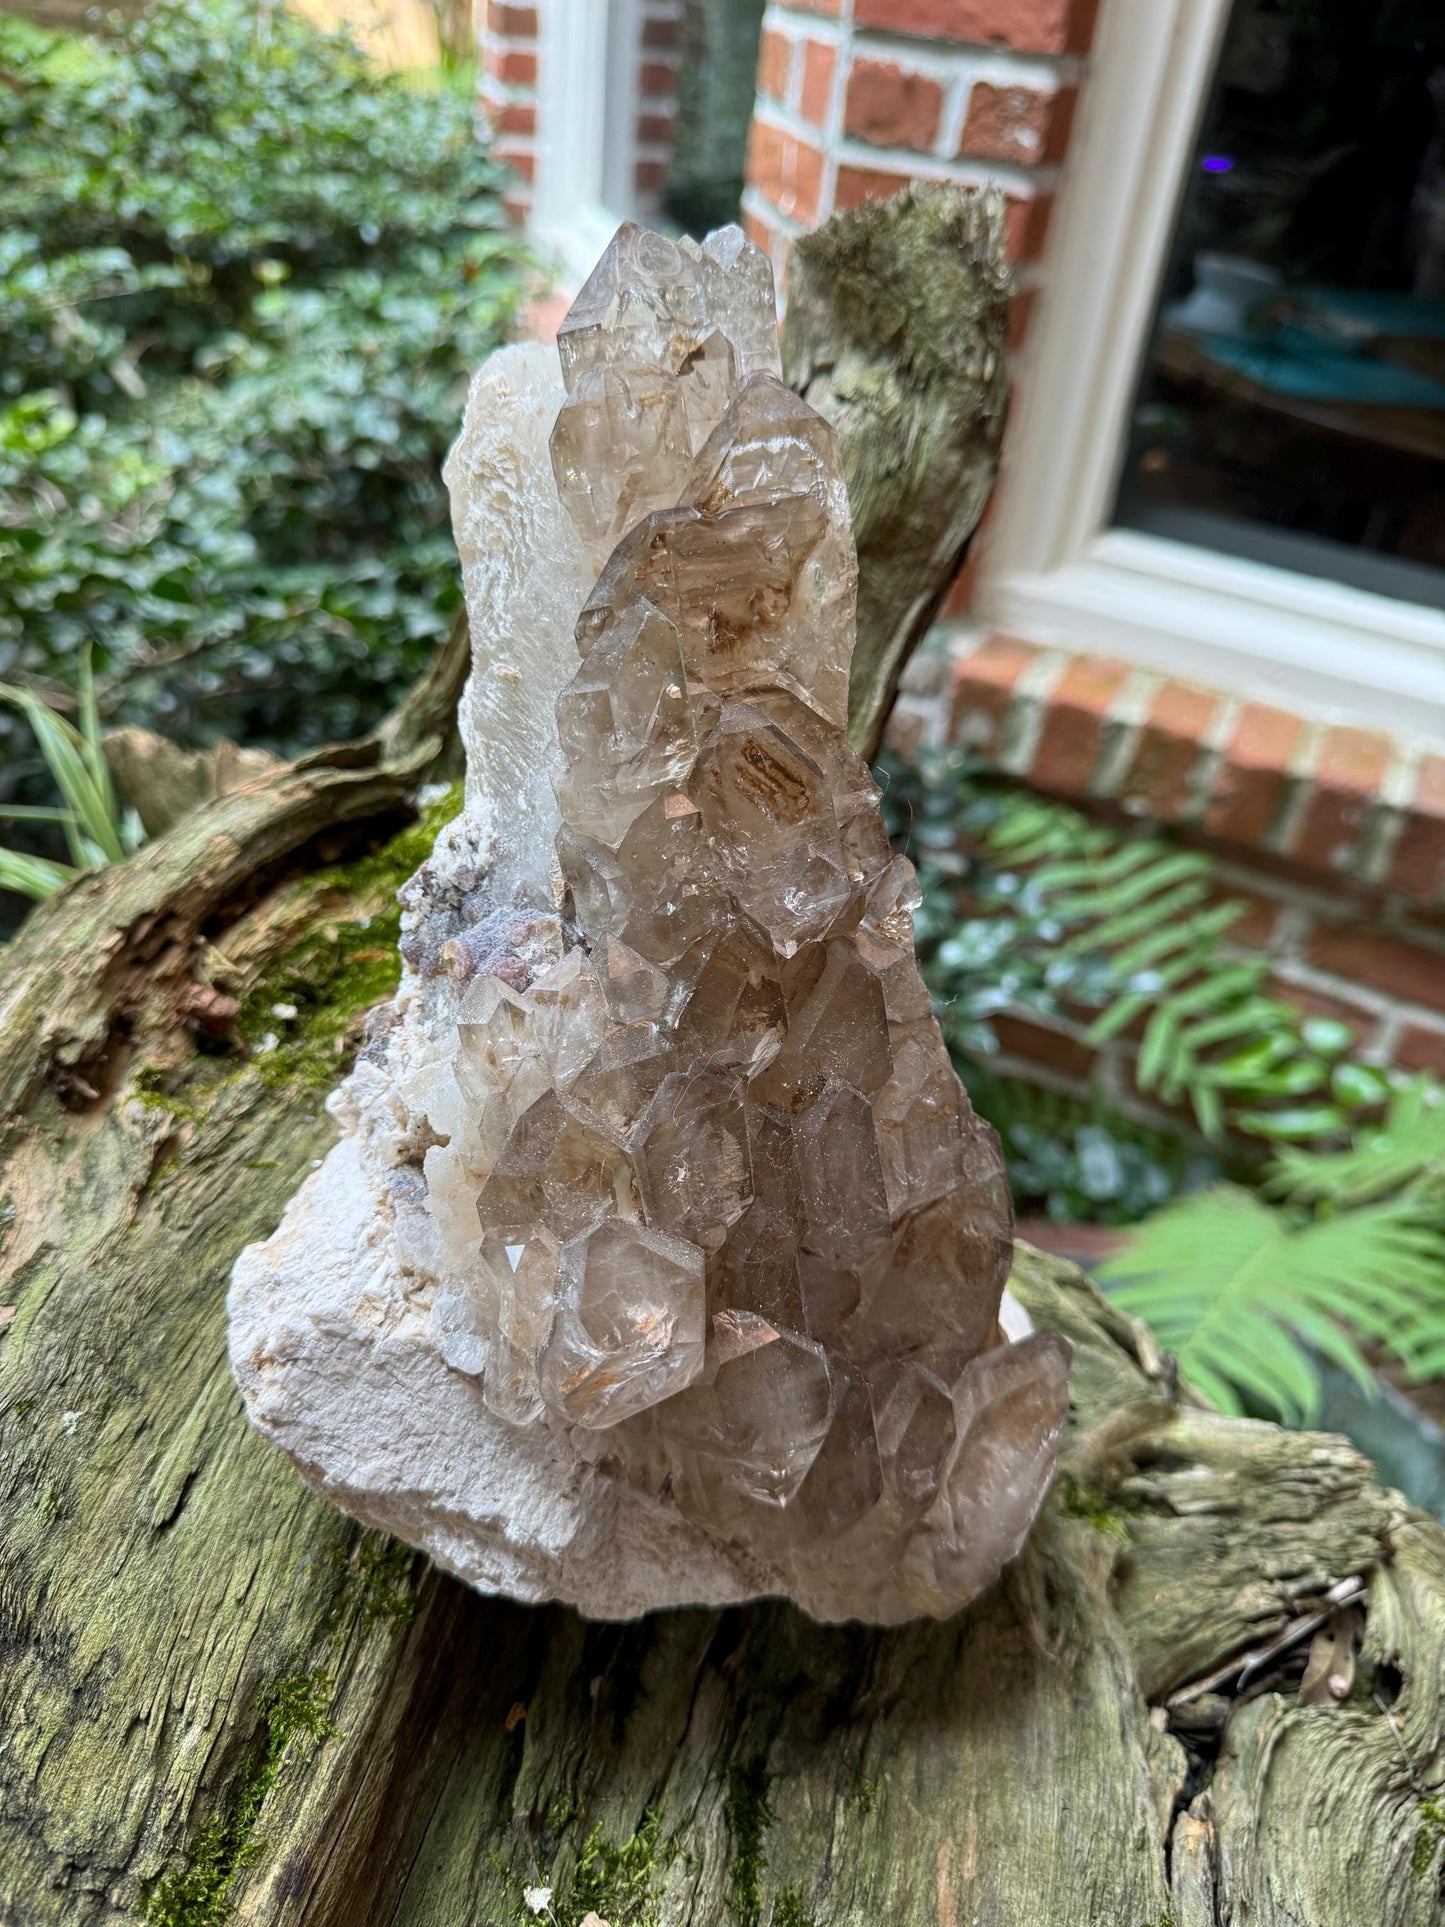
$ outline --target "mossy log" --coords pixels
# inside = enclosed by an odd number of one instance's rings
[[[1181,1390],[1145,1330],[1107,1306],[1078,1271],[1020,1247],[1014,1289],[1036,1319],[1074,1341],[1073,1408],[1060,1477],[1026,1551],[989,1595],[956,1619],[890,1631],[816,1626],[785,1605],[671,1613],[620,1627],[475,1596],[326,1507],[246,1424],[226,1366],[223,1296],[236,1251],[264,1232],[332,1136],[322,1100],[396,971],[394,891],[451,803],[418,804],[436,772],[467,651],[459,632],[415,696],[373,737],[268,772],[188,813],[123,868],[84,878],[37,912],[0,963],[0,1914],[3,1927],[142,1920],[159,1927],[502,1927],[536,1918],[577,1927],[588,1913],[619,1927],[1165,1927],[1372,1927],[1445,1918],[1445,1535],[1388,1491],[1346,1441],[1220,1417]]]
[[[858,640],[850,682],[849,738],[869,761],[876,755],[902,669],[934,618],[962,563],[995,481],[1007,408],[1006,341],[1011,280],[1005,259],[1005,202],[999,191],[967,192],[936,184],[917,184],[894,196],[845,211],[796,242],[791,256],[783,348],[788,383],[835,425],[839,435],[859,556]]]

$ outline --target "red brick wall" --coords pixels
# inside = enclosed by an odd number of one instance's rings
[[[514,219],[524,220],[530,211],[537,153],[539,44],[539,6],[503,4],[501,0],[486,0],[479,16],[478,50],[481,73],[478,100],[490,130],[493,154],[509,167],[514,178],[504,200]]]
[[[930,727],[1032,787],[1103,814],[1150,819],[1220,857],[1224,892],[1248,905],[1230,940],[1243,954],[1270,958],[1272,991],[1306,1011],[1340,1017],[1354,1028],[1357,1046],[1376,1062],[1445,1075],[1445,754],[1407,747],[1374,730],[1317,722],[1123,663],[959,631],[941,679],[906,706],[899,727]],[[1095,1057],[1083,1043],[1083,1027],[1010,1019],[1001,1028],[1007,1068],[1046,1075],[1073,1088],[1092,1074],[1137,1111],[1128,1040]]]
[[[1026,289],[1045,239],[1058,165],[1065,150],[1093,13],[1090,0],[775,0],[765,14],[744,223],[784,276],[791,239],[839,208],[894,190],[912,179],[997,180],[1009,198],[1011,251]]]
[[[638,211],[656,210],[671,167],[676,109],[678,46],[683,0],[646,0],[640,29],[638,105],[634,183]]]
[[[514,219],[524,222],[530,213],[541,140],[539,82],[541,58],[540,19],[548,0],[529,5],[504,4],[502,0],[486,0],[479,22],[480,105],[491,135],[493,153],[509,167],[514,178],[504,200]],[[639,13],[635,60],[636,98],[632,168],[635,211],[644,215],[655,210],[671,164],[676,100],[679,30],[684,0],[643,0]]]

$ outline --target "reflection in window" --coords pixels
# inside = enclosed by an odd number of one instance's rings
[[[663,210],[680,228],[700,237],[713,227],[737,221],[744,182],[745,153],[752,110],[764,0],[685,0],[681,23],[681,58],[677,84],[677,121],[672,164],[662,200]]]
[[[1412,600],[1445,606],[1445,8],[1440,0],[1237,0],[1186,191],[1132,425],[1116,519],[1122,524]]]

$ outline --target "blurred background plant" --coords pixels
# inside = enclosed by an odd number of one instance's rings
[[[1318,1419],[1321,1401],[1320,1359],[1330,1362],[1368,1389],[1374,1377],[1357,1341],[1367,1341],[1397,1360],[1410,1380],[1431,1379],[1445,1370],[1445,1104],[1438,1086],[1416,1079],[1396,1093],[1382,1121],[1359,1125],[1337,1151],[1291,1149],[1269,1163],[1262,1196],[1240,1186],[1224,1186],[1179,1201],[1155,1217],[1103,1265],[1100,1279],[1124,1307],[1150,1322],[1161,1343],[1176,1353],[1183,1374],[1225,1411],[1259,1410],[1303,1424]]]
[[[0,888],[37,901],[48,896],[84,869],[122,861],[144,839],[138,816],[119,802],[102,748],[94,685],[88,655],[82,661],[78,700],[79,728],[49,706],[31,690],[0,684],[0,703],[11,706],[25,720],[62,803],[0,807],[0,821],[49,824],[61,831],[69,852],[70,863],[0,845]]]
[[[1069,1226],[1136,1227],[1099,1265],[1101,1280],[1177,1354],[1182,1372],[1225,1409],[1304,1422],[1318,1419],[1331,1367],[1362,1387],[1377,1385],[1370,1358],[1390,1358],[1410,1383],[1445,1372],[1445,1092],[1430,1078],[1401,1079],[1360,1058],[1347,1024],[1302,1012],[1268,993],[1269,962],[1230,943],[1245,906],[1229,897],[1215,860],[1134,825],[1103,822],[989,776],[960,751],[883,765],[889,831],[916,862],[923,899],[916,921],[919,956],[942,1025],[976,1107],[999,1130],[1017,1209]],[[1128,1094],[1096,1062],[1087,1099],[996,1068],[1000,1021],[1020,1014],[1069,1023],[1089,1048],[1128,1047]]]
[[[152,724],[183,743],[226,735],[287,750],[362,730],[419,670],[459,606],[459,583],[439,467],[457,424],[468,374],[504,335],[524,288],[526,264],[501,219],[498,183],[464,96],[377,72],[348,39],[285,11],[231,0],[164,0],[95,38],[57,36],[5,15],[0,27],[0,672],[60,693],[92,650],[101,716]],[[0,752],[9,772],[25,765],[15,736]]]

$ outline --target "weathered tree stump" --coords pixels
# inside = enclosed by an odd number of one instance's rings
[[[459,634],[416,694],[375,736],[267,773],[186,815],[124,867],[84,878],[34,914],[0,969],[0,1924],[119,1922],[495,1927],[532,1918],[737,1927],[1199,1927],[1370,1927],[1445,1918],[1445,1534],[1388,1491],[1345,1441],[1219,1417],[1180,1389],[1144,1330],[1106,1305],[1078,1271],[1020,1247],[1013,1286],[1036,1320],[1074,1341],[1073,1412],[1059,1481],[1027,1549],[994,1591],[957,1619],[892,1630],[817,1627],[784,1605],[665,1614],[622,1627],[476,1597],[327,1508],[246,1425],[226,1365],[223,1295],[237,1249],[264,1232],[332,1136],[322,1101],[395,969],[393,888],[425,847],[417,794],[437,766],[467,652]],[[1242,1658],[1321,1618],[1363,1580],[1365,1644],[1345,1699],[1300,1705],[1301,1637],[1241,1680]]]

